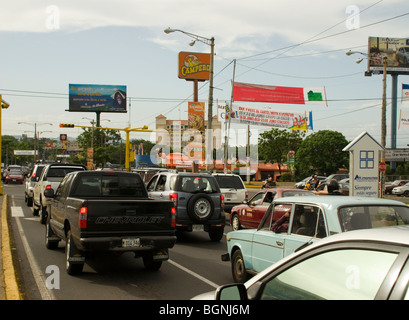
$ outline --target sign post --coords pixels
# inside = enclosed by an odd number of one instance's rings
[[[342,150],[350,152],[350,179],[349,194],[353,196],[374,197],[380,197],[379,188],[379,172],[382,167],[386,169],[386,165],[380,165],[380,152],[385,150],[383,147],[366,132],[363,132]]]

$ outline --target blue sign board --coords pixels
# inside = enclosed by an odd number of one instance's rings
[[[126,113],[126,86],[122,85],[103,85],[81,84],[69,84],[69,111],[78,112],[105,112]]]

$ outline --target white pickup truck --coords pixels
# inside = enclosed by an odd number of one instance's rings
[[[63,179],[67,173],[75,171],[82,171],[87,170],[86,166],[79,164],[72,164],[56,163],[54,164],[49,164],[45,166],[39,179],[34,188],[33,203],[33,215],[40,215],[40,222],[44,225],[47,217],[47,207],[49,203],[49,199],[44,196],[44,190],[52,188],[56,191],[60,183]]]

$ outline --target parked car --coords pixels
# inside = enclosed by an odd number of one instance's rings
[[[311,180],[313,176],[309,176],[300,181],[295,184],[295,188],[302,189],[304,189],[305,185]],[[317,176],[319,182],[324,181],[327,177],[325,176]]]
[[[33,203],[33,215],[40,215],[40,222],[44,225],[46,220],[47,214],[47,207],[49,203],[49,200],[44,194],[45,189],[52,189],[56,190],[63,179],[67,173],[75,171],[82,171],[87,170],[86,166],[79,164],[72,164],[57,163],[53,164],[48,164],[44,167],[40,177],[34,188]]]
[[[326,195],[328,196],[302,197],[286,197],[275,200],[270,206],[257,229],[232,231],[227,234],[227,243],[228,253],[222,256],[224,260],[231,261],[233,278],[237,282],[245,282],[250,274],[256,274],[293,252],[310,243],[334,234],[357,229],[376,228],[388,226],[409,224],[409,206],[399,201],[380,198],[347,197]],[[273,231],[283,222],[281,230]]]
[[[402,186],[394,187],[392,190],[392,195],[402,196],[409,197],[409,182]]]
[[[271,189],[264,189],[256,193],[249,201],[245,201],[241,204],[233,207],[230,213],[230,222],[233,230],[239,230],[245,228],[257,228],[265,214],[271,203],[275,199],[291,196],[311,195],[314,196],[314,193],[310,191],[291,188],[275,188]]]
[[[192,300],[318,300],[408,300],[409,272],[409,226],[393,227],[353,231],[332,236],[315,243],[310,246],[290,255],[269,267],[259,274],[243,284],[239,283],[224,285],[211,292],[196,296]]]
[[[181,231],[206,231],[212,241],[219,241],[223,236],[225,224],[224,203],[224,197],[221,192],[215,177],[207,173],[191,173],[170,171],[168,172],[160,172],[153,176],[147,185],[148,194],[151,198],[158,199],[173,200],[176,210],[176,230]]]
[[[31,207],[33,205],[34,189],[35,185],[38,181],[43,169],[46,166],[43,164],[36,164],[31,171],[25,182],[25,201],[27,205],[27,206]]]
[[[409,180],[395,180],[390,184],[386,184],[385,189],[385,194],[392,194],[392,192],[393,188],[402,186],[409,182]]]
[[[248,199],[248,193],[246,188],[240,176],[235,174],[222,174],[216,173],[212,175],[216,178],[219,185],[221,191],[224,196],[224,208],[225,212],[230,212],[233,207],[239,204]]]
[[[11,183],[16,183],[23,184],[24,180],[24,176],[22,171],[18,170],[11,170],[6,172],[5,181],[6,184]]]

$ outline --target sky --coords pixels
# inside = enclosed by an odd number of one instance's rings
[[[161,114],[173,120],[186,120],[188,101],[192,101],[193,84],[177,77],[177,55],[182,51],[210,53],[209,45],[197,42],[193,47],[189,46],[191,38],[180,32],[164,33],[167,27],[181,30],[215,40],[214,83],[214,116],[217,103],[230,102],[233,73],[233,60],[237,60],[234,81],[257,84],[296,87],[325,87],[329,106],[305,106],[286,104],[256,104],[277,111],[312,111],[314,129],[309,134],[323,130],[335,130],[341,132],[349,142],[365,130],[380,142],[382,83],[382,75],[364,76],[367,66],[366,60],[359,64],[355,63],[356,59],[366,57],[369,36],[381,37],[408,38],[409,2],[404,0],[313,1],[229,0],[216,1],[158,0],[76,1],[15,0],[0,3],[0,93],[11,107],[2,110],[2,134],[34,136],[35,123],[41,137],[57,138],[62,132],[72,139],[82,132],[81,128],[59,128],[60,122],[86,126],[96,117],[94,112],[68,112],[68,84],[127,85],[128,112],[119,114],[101,113],[101,125],[117,128],[148,126],[151,130],[155,128],[155,117]],[[397,132],[397,148],[405,148],[409,143],[409,128],[400,128]],[[207,81],[199,84],[199,100],[207,104],[209,85]],[[390,147],[391,110],[388,102],[386,147]],[[154,139],[151,133],[131,133],[131,138]],[[398,85],[409,82],[409,76],[399,74]],[[391,97],[391,77],[387,76],[387,99]],[[271,129],[260,126],[254,129],[260,132]],[[345,54],[350,50],[362,52],[349,56]],[[246,126],[233,125],[237,132]],[[398,111],[405,108],[398,100]],[[242,106],[253,106],[243,102]]]

